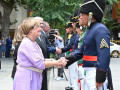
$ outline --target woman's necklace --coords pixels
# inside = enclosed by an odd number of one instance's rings
[[[26,36],[26,37],[32,41],[33,42],[34,42],[30,37]]]
[[[41,49],[35,40],[34,42],[35,44],[40,52],[41,52]]]
[[[34,43],[35,43],[37,47],[39,52],[41,52],[42,56],[43,57],[44,57],[41,49],[35,40]],[[44,59],[43,60],[44,62]]]

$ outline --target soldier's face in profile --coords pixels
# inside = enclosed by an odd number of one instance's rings
[[[70,34],[72,29],[74,28],[69,27],[67,28],[66,29],[66,33]]]
[[[72,22],[73,29],[74,27],[75,29],[76,23],[77,22]]]
[[[85,26],[83,25],[87,26],[88,24],[88,15],[83,13],[82,12],[79,18],[79,25],[81,26]]]

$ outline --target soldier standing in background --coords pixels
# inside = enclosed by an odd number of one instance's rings
[[[72,29],[73,29],[71,33],[72,35],[70,39],[68,44],[66,44],[68,45],[63,48],[61,48],[62,52],[62,53],[66,52],[70,50],[72,53],[74,50],[74,45],[77,35],[76,30],[75,32],[76,27],[75,29],[76,23],[78,21],[78,17],[76,13],[74,13],[74,15],[70,17],[70,22],[72,22]],[[73,89],[74,90],[78,90],[78,76],[77,78],[78,74],[78,66],[76,61],[75,63],[74,63],[68,67],[70,76],[70,84]]]

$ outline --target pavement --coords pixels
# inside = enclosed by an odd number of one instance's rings
[[[3,58],[1,59],[1,63],[0,78],[0,90],[13,90],[13,80],[11,79],[11,75],[13,64],[13,58]],[[64,71],[66,76],[67,76],[68,81],[64,80],[57,81],[54,79],[57,75],[57,68],[52,68],[48,70],[48,90],[65,90],[65,87],[68,86],[69,86],[69,73],[68,69],[64,69],[66,70]],[[113,82],[114,90],[120,90],[120,77],[119,73],[120,75],[120,69],[119,71],[120,67],[120,58],[111,58],[111,61],[110,66],[112,74]]]

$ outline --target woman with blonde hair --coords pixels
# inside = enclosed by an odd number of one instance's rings
[[[15,32],[13,42],[14,47],[15,45],[15,50],[13,56],[14,60],[14,64],[11,77],[12,77],[13,81],[14,79],[14,78],[16,70],[17,62],[16,63],[17,57],[17,55],[18,49],[23,38],[23,32],[21,27],[21,23],[15,30]]]
[[[22,32],[21,23],[15,30],[14,38],[13,41],[13,45],[16,46],[18,42],[21,42],[23,38],[23,30]]]
[[[66,62],[51,60],[44,60],[44,59],[41,49],[35,41],[38,36],[40,36],[40,34],[41,28],[39,23],[33,18],[28,18],[24,20],[21,26],[22,28],[23,34],[27,36],[25,37],[24,37],[20,45],[18,50],[17,61],[18,65],[14,80],[14,83],[13,90],[41,90],[42,78],[42,71],[46,68],[54,66],[63,66],[67,63]]]

